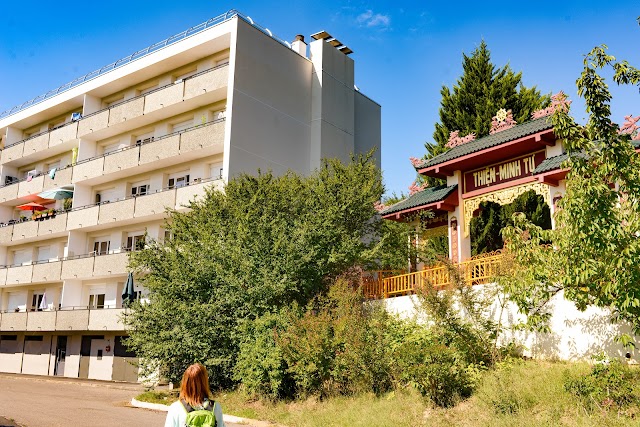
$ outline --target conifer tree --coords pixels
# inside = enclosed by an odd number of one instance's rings
[[[447,85],[441,88],[442,99],[439,113],[440,121],[435,124],[434,141],[425,143],[427,151],[426,158],[431,158],[446,151],[450,132],[459,130],[461,137],[474,132],[477,138],[489,135],[492,118],[500,108],[513,111],[513,116],[518,124],[529,120],[533,111],[547,106],[551,98],[547,95],[542,95],[536,87],[527,88],[521,83],[522,73],[514,73],[508,64],[498,69],[491,61],[490,52],[483,40],[470,56],[463,53],[463,73],[451,90]]]

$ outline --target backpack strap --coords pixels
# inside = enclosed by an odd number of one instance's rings
[[[184,399],[180,399],[180,401],[183,407],[188,414],[194,410],[192,406],[187,403]]]
[[[209,411],[214,411],[215,405],[216,403],[214,399],[214,401],[206,400],[206,404],[204,405],[203,409]],[[191,413],[194,409],[192,406],[187,403],[184,399],[180,399],[180,401],[183,407],[187,413]]]

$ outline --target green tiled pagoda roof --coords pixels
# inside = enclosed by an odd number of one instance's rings
[[[553,127],[550,117],[546,116],[517,125],[513,127],[496,133],[455,147],[446,152],[431,159],[426,160],[421,164],[416,165],[416,169],[420,169],[430,167],[476,152],[508,142],[522,137],[534,134]]]
[[[441,201],[445,199],[457,189],[457,184],[450,186],[441,186],[429,188],[423,190],[415,193],[406,199],[395,204],[387,208],[380,212],[382,216],[433,203]]]
[[[558,169],[560,169],[563,162],[568,159],[568,153],[563,153],[563,154],[551,157],[546,159],[536,167],[536,168],[533,172],[534,175],[547,172]]]

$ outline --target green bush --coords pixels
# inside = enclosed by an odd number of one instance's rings
[[[567,376],[564,386],[567,391],[580,398],[581,402],[590,410],[601,408],[619,407],[621,408],[640,403],[640,372],[625,365],[617,359],[607,360],[600,358],[587,375],[576,377]]]
[[[381,393],[389,390],[392,386],[389,370],[390,354],[385,329],[397,321],[376,306],[364,304],[361,293],[354,290],[346,280],[338,280],[331,288],[327,296],[318,298],[308,306],[307,310],[301,317],[291,320],[289,328],[278,338],[278,343],[296,385],[298,395],[303,397],[311,395],[327,396],[336,395],[349,395],[365,392]]]
[[[291,395],[293,391],[292,377],[287,373],[287,366],[283,358],[281,349],[276,345],[276,338],[279,332],[286,329],[287,317],[283,314],[274,314],[268,313],[253,321],[245,321],[239,329],[241,339],[239,347],[239,352],[234,370],[234,380],[241,382],[244,389],[248,394],[254,397],[261,397],[273,400]]]
[[[482,366],[468,363],[463,354],[444,344],[440,341],[440,337],[432,335],[428,329],[417,330],[395,349],[394,360],[394,367],[396,382],[400,385],[406,385],[413,386],[426,398],[438,406],[445,407],[453,406],[463,399],[469,397],[479,380]]]

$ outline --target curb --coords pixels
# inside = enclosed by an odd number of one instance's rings
[[[162,404],[158,404],[139,401],[132,397],[131,401],[131,405],[135,407],[152,410],[166,412],[169,410],[169,406]],[[231,415],[223,414],[224,423],[250,424],[256,421]]]

